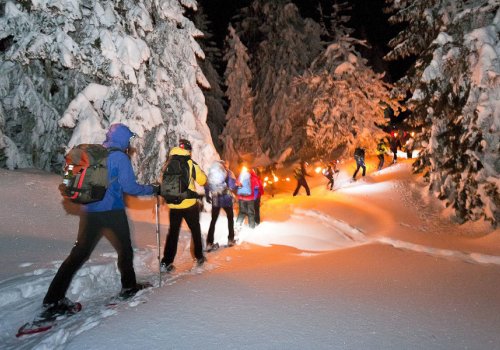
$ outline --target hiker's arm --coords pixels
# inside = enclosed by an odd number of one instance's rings
[[[232,173],[231,171],[228,175],[227,183],[228,187],[231,191],[235,191],[237,188],[236,179]]]
[[[133,195],[153,195],[153,187],[150,185],[142,185],[137,183],[135,175],[130,161],[128,157],[123,153],[118,153],[116,157],[122,157],[117,160],[119,170],[118,173],[118,181],[122,187],[123,191],[128,194]]]
[[[195,180],[200,186],[204,186],[205,185],[207,181],[207,177],[206,175],[200,167],[195,163],[194,165],[196,174]]]

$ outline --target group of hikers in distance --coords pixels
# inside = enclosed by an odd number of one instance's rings
[[[191,232],[194,249],[194,259],[196,266],[202,266],[207,260],[204,254],[200,221],[200,195],[196,190],[196,184],[204,187],[206,200],[211,206],[211,220],[206,240],[205,251],[209,252],[220,247],[214,240],[215,226],[221,210],[226,212],[228,224],[228,247],[232,246],[236,243],[235,230],[241,228],[245,219],[248,219],[248,226],[253,229],[260,224],[260,203],[265,190],[259,169],[254,169],[243,166],[237,178],[229,168],[227,162],[221,160],[213,163],[206,174],[191,157],[192,147],[188,139],[180,139],[177,146],[170,148],[169,156],[161,170],[157,182],[145,185],[137,183],[129,155],[130,143],[136,136],[125,124],[112,124],[106,134],[106,138],[101,147],[101,162],[106,170],[104,180],[107,184],[105,190],[98,191],[93,187],[91,197],[96,193],[100,193],[98,197],[78,201],[77,194],[83,196],[85,190],[76,187],[84,184],[85,170],[89,170],[87,176],[104,176],[95,169],[93,174],[90,168],[80,170],[77,175],[72,174],[73,170],[77,171],[79,165],[70,164],[69,173],[77,179],[69,179],[59,186],[62,195],[81,204],[80,224],[76,241],[69,255],[60,266],[48,289],[43,301],[43,308],[37,319],[41,320],[54,319],[61,315],[70,315],[79,311],[81,305],[72,301],[65,296],[75,274],[88,259],[106,229],[106,237],[112,244],[118,255],[117,265],[121,276],[121,290],[118,297],[125,299],[132,297],[140,290],[150,285],[137,282],[133,264],[133,252],[127,215],[125,209],[124,194],[135,196],[161,196],[169,207],[169,228],[160,265],[161,271],[169,273],[175,270],[174,262],[176,254],[182,220],[186,222]],[[297,183],[293,196],[297,195],[302,186],[308,195],[312,194],[306,180],[308,164],[303,160],[294,173]],[[328,180],[328,189],[334,189],[334,175],[339,172],[336,161],[328,164],[323,174]],[[377,152],[380,160],[378,169],[381,169],[384,163],[383,155],[388,151],[385,142],[381,138]],[[362,168],[365,176],[364,151],[359,154],[355,153],[357,168],[353,176]],[[392,142],[398,136],[393,134],[390,143],[396,163],[397,147],[401,147],[400,140]],[[239,211],[234,221],[234,198],[237,198]],[[90,152],[91,148],[78,148],[79,152]],[[68,173],[68,154],[65,180]],[[276,178],[273,168],[270,173]]]

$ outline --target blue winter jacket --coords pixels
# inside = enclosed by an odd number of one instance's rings
[[[237,188],[236,183],[236,179],[233,173],[229,170],[227,170],[226,182],[228,189],[225,193],[221,194],[211,193],[207,184],[205,187],[205,193],[207,198],[211,198],[212,202],[212,206],[217,207],[224,208],[233,207],[233,197],[230,191],[235,191]]]
[[[105,194],[104,198],[100,201],[88,204],[83,206],[86,212],[99,212],[124,209],[125,205],[123,197],[124,193],[137,196],[153,194],[153,189],[151,185],[141,185],[137,183],[130,159],[125,151],[129,146],[130,138],[134,135],[127,126],[120,124],[112,124],[106,135],[106,139],[103,145],[107,148],[117,148],[121,150],[111,151],[107,159],[108,177],[109,186]]]

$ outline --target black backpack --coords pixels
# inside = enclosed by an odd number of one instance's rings
[[[65,157],[66,162],[65,171],[63,182],[66,186],[63,196],[73,202],[81,204],[86,204],[102,200],[106,192],[108,185],[108,180],[107,159],[111,151],[122,151],[116,148],[108,149],[101,145],[97,144],[81,144],[72,148]]]
[[[162,176],[161,195],[168,204],[180,204],[184,199],[191,198],[197,198],[197,193],[189,189],[190,180],[189,157],[185,156],[174,155],[168,162],[167,166]],[[194,165],[193,165],[191,177],[194,178],[196,177]]]
[[[364,160],[365,154],[365,153],[364,149],[357,147],[354,152],[354,155],[355,159]]]

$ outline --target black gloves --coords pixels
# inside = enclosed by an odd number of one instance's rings
[[[153,189],[153,194],[156,195],[160,195],[161,189],[161,188],[160,184],[156,183],[155,183],[151,185]]]

